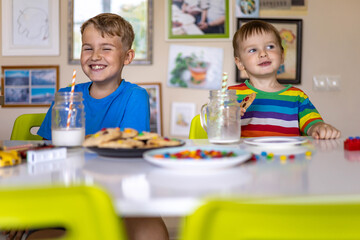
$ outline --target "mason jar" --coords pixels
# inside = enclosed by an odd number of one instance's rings
[[[85,136],[85,115],[82,94],[81,92],[57,92],[55,95],[55,101],[52,110],[52,122],[51,126],[52,136],[52,144],[58,146],[81,146],[84,140]]]
[[[237,101],[236,90],[228,90],[224,91],[220,90],[211,90],[209,98],[209,103],[202,105],[200,116],[201,124],[207,133],[208,137],[210,143],[224,143],[222,144],[239,142],[241,135],[241,112],[239,103]]]

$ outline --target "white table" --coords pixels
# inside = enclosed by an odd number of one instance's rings
[[[360,193],[360,152],[345,152],[343,148],[343,139],[337,140],[318,141],[312,140],[314,146],[313,153],[310,159],[300,159],[288,160],[284,163],[278,160],[270,161],[264,160],[247,162],[232,168],[213,171],[206,171],[198,173],[185,173],[180,171],[164,169],[150,164],[143,159],[123,159],[102,157],[83,148],[68,149],[68,159],[34,165],[23,164],[10,168],[0,168],[0,187],[29,186],[38,186],[52,184],[71,184],[82,182],[99,184],[109,191],[119,212],[124,216],[181,216],[189,213],[202,203],[204,198],[216,196],[231,196],[236,195],[258,197],[309,196],[337,195],[341,197],[355,196]],[[208,144],[207,140],[192,141],[188,140],[186,145],[204,145]],[[14,141],[4,141],[4,145],[10,145],[23,143]],[[244,143],[238,146],[243,147]]]

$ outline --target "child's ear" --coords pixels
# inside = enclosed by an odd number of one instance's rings
[[[135,56],[135,51],[133,49],[129,49],[126,53],[126,55],[124,61],[124,65],[127,65],[131,63]]]
[[[285,51],[282,51],[281,58],[281,64],[284,64],[285,57],[284,52]]]
[[[235,57],[235,64],[236,64],[238,69],[241,71],[245,70],[245,68],[241,61],[239,57]]]

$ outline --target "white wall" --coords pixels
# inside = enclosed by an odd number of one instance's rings
[[[360,8],[360,0],[309,0],[308,11],[307,15],[299,16],[280,16],[284,18],[303,18],[302,84],[297,86],[304,90],[327,122],[333,124],[342,131],[344,137],[360,135],[360,120],[359,103],[357,92],[360,87],[360,81],[358,71],[360,64],[360,27],[358,26],[360,19],[358,12]],[[165,32],[166,0],[154,0],[153,59],[153,64],[145,66],[134,65],[125,67],[123,74],[126,79],[135,82],[161,82],[163,99],[162,103],[164,135],[170,136],[171,102],[194,102],[197,106],[197,113],[203,103],[207,102],[208,96],[208,90],[169,88],[166,83],[167,79],[168,50],[170,44],[183,44],[199,46],[219,47],[223,48],[225,57],[223,70],[229,73],[230,84],[235,84],[235,67],[232,56],[231,40],[213,41],[187,41],[167,42]],[[60,56],[52,57],[6,57],[0,56],[0,65],[60,65],[60,88],[70,84],[73,69],[77,70],[77,82],[83,82],[88,81],[78,65],[67,65],[67,38],[68,4],[66,0],[60,0],[60,20],[61,24],[60,35]],[[39,112],[46,112],[47,108],[0,108],[0,139],[9,139],[13,122],[17,116],[24,113]],[[314,91],[312,81],[313,75],[341,75],[341,91],[335,92],[324,92]]]

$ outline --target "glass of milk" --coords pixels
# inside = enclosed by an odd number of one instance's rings
[[[84,140],[85,136],[85,115],[82,94],[81,92],[59,92],[55,94],[55,102],[52,109],[52,124],[51,128],[52,132],[52,144],[58,146],[67,146],[65,147],[81,146]]]

